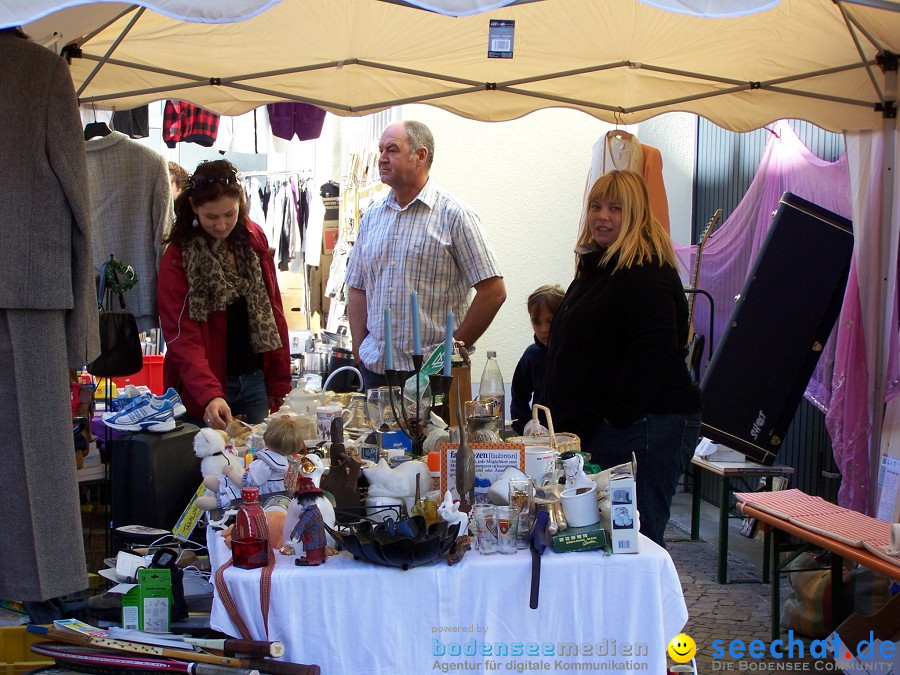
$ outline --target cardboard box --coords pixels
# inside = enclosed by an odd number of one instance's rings
[[[332,224],[326,223],[323,227],[323,253],[330,254],[334,251],[339,235],[339,227],[337,223]]]
[[[614,468],[609,483],[610,517],[610,534],[612,553],[638,553],[638,522],[636,516],[636,493],[635,480],[629,464],[625,464]]]
[[[171,610],[173,602],[170,569],[149,569],[143,568],[138,571],[138,584],[122,596],[122,625],[123,629],[143,630],[157,632],[168,632],[171,624]]]
[[[571,527],[560,531],[552,537],[552,547],[556,553],[572,552],[593,550],[605,548],[608,542],[607,535],[600,521],[594,524],[581,527]]]

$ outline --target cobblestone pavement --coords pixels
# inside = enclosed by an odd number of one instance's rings
[[[729,657],[727,652],[729,643],[736,638],[748,644],[753,640],[760,639],[768,650],[771,641],[770,622],[770,585],[760,583],[748,583],[721,585],[716,582],[717,552],[715,543],[704,541],[692,542],[688,533],[671,522],[666,533],[666,543],[681,580],[689,617],[684,630],[697,644],[697,672],[701,675],[718,672],[840,672],[833,660],[810,658],[808,652],[809,640],[805,640],[804,659],[787,657],[776,659],[770,656],[760,659],[745,656],[739,660]],[[729,553],[729,578],[760,578],[761,570],[759,566],[738,558]],[[713,659],[713,640],[721,640],[726,658]],[[782,582],[782,599],[790,592],[786,582]],[[782,640],[787,637],[782,631]]]

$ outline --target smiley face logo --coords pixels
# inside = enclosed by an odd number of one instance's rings
[[[696,654],[697,649],[695,641],[688,635],[684,633],[680,633],[669,642],[667,651],[670,658],[677,663],[681,664],[689,662]]]

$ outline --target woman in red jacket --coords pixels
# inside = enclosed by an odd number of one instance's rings
[[[189,417],[222,430],[234,415],[243,414],[249,423],[260,423],[270,410],[278,409],[291,386],[287,326],[277,283],[274,262],[262,229],[247,218],[245,196],[234,165],[225,160],[200,163],[175,205],[176,218],[161,265],[158,280],[158,309],[167,347],[164,365],[164,387],[174,387],[183,399]]]

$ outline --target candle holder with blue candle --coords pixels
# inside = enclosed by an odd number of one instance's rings
[[[421,458],[424,454],[424,442],[426,435],[426,427],[431,405],[431,397],[426,386],[422,391],[420,375],[423,359],[421,354],[413,354],[413,361],[414,369],[411,376],[407,371],[401,371],[394,369],[385,369],[385,374],[389,389],[391,409],[400,429],[411,441],[413,458]],[[408,395],[409,381],[414,378],[413,393],[412,397]],[[398,398],[393,394],[399,388],[400,393]]]
[[[432,397],[432,411],[441,418],[449,427],[451,422],[449,398],[452,384],[452,367],[454,315],[452,311],[448,311],[446,319],[444,343],[442,349],[441,373],[429,373],[429,381]]]
[[[430,412],[433,411],[449,424],[449,406],[445,400],[452,384],[451,365],[453,342],[453,312],[448,312],[443,349],[443,374],[429,372],[427,380],[423,376],[423,357],[421,343],[417,292],[411,291],[410,298],[414,351],[412,358],[414,368],[411,378],[409,373],[393,369],[393,347],[391,338],[390,309],[385,311],[385,332],[386,336],[385,375],[389,387],[391,408],[401,430],[411,440],[413,457],[424,457],[424,445]],[[399,401],[395,401],[394,387],[400,387]],[[436,354],[428,362],[434,363]]]

